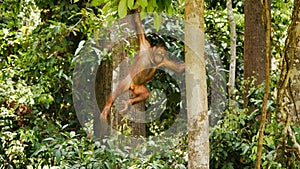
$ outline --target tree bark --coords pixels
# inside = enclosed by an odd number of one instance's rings
[[[204,53],[204,0],[187,0],[185,6],[185,40],[186,44],[185,48],[186,52],[185,58],[186,68],[186,94],[187,100],[188,122],[187,129],[188,127],[188,152],[189,156],[188,167],[191,169],[209,169],[209,132],[208,113],[207,96],[206,75]]]
[[[291,127],[291,126],[299,124],[300,100],[300,72],[299,74],[300,66],[300,45],[299,41],[300,37],[300,0],[295,0],[294,3],[293,15],[291,23],[288,30],[288,36],[285,43],[284,54],[282,64],[281,73],[278,85],[277,106],[277,120],[280,122],[285,123],[285,128],[283,132],[283,139],[284,147],[283,145],[284,152],[286,152],[285,145],[288,139],[287,137],[288,135],[294,146],[295,150],[289,152],[295,152],[298,157],[300,156],[300,146],[295,136],[295,133]]]
[[[230,27],[230,56],[231,54],[230,61],[229,79],[228,84],[228,89],[229,105],[232,106],[233,106],[233,95],[235,87],[235,80],[236,62],[236,25],[232,8],[232,2],[231,0],[227,0],[227,9],[229,21]]]
[[[112,67],[112,62],[108,60],[102,62],[97,71],[95,85],[95,90],[97,102],[100,111],[102,111],[105,105],[107,99],[111,91],[111,84],[113,65]],[[96,138],[102,138],[106,135],[109,135],[110,131],[110,129],[104,124],[99,120],[100,114],[102,112],[95,112],[93,117],[94,117],[93,127],[94,129],[94,134]]]
[[[265,23],[262,3],[258,0],[247,0],[244,5],[245,15],[245,24],[244,57],[244,79],[251,79],[253,76],[256,80],[255,85],[256,86],[260,84],[266,79],[266,62],[267,64],[266,57],[266,35],[265,26],[262,24]],[[247,97],[249,93],[248,92],[250,87],[250,83],[246,83],[245,89],[244,100],[244,105],[246,108],[248,100]]]
[[[289,66],[290,70],[290,81],[289,79],[290,84],[289,85],[290,89],[288,89],[291,94],[290,98],[289,96],[290,102],[294,105],[289,107],[291,113],[292,111],[291,118],[292,122],[296,123],[298,119],[299,121],[300,115],[300,63],[300,8],[300,4],[299,0],[295,0],[294,2],[293,19],[289,29],[286,47],[285,48],[285,53],[287,60],[289,63],[287,66]]]

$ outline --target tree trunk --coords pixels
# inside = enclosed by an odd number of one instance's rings
[[[141,136],[146,137],[146,123],[131,122],[129,125],[130,126],[132,126],[132,135],[139,137]],[[135,110],[141,111],[141,112],[145,111],[145,101],[139,103],[134,105]],[[139,119],[141,118],[140,115],[137,115],[137,112],[135,112],[135,116],[140,116],[139,117]],[[132,92],[131,95],[133,95]],[[146,118],[144,117],[143,117],[144,119]]]
[[[235,87],[235,80],[236,62],[236,25],[232,8],[232,2],[231,0],[227,0],[227,9],[229,21],[230,27],[230,56],[231,54],[230,61],[229,79],[228,84],[228,89],[229,105],[232,106],[233,106],[233,95]]]
[[[186,68],[186,94],[187,100],[188,122],[187,129],[188,127],[188,150],[189,158],[188,165],[189,169],[209,169],[209,134],[208,111],[207,96],[206,75],[204,53],[204,0],[187,0],[185,6],[185,40],[186,44],[185,48],[186,52],[185,58]]]
[[[263,13],[263,8],[262,3],[258,0],[247,0],[244,5],[245,15],[245,28],[244,51],[244,79],[248,79],[254,77],[257,81],[255,82],[255,86],[259,85],[266,79],[265,74],[266,76],[266,57],[265,59],[266,53],[266,37],[265,26],[262,24],[266,22],[263,20],[265,17]],[[248,102],[247,97],[250,86],[249,87],[250,83],[246,83],[245,89],[244,100],[244,105],[246,108]]]
[[[279,122],[285,123],[285,128],[283,131],[284,140],[282,141],[284,144],[284,152],[295,152],[298,157],[300,156],[300,145],[296,139],[295,134],[291,127],[293,125],[299,125],[300,119],[299,115],[300,109],[300,68],[300,45],[299,41],[300,37],[300,0],[295,0],[294,3],[293,15],[291,23],[288,30],[288,36],[285,43],[284,54],[280,78],[278,87],[279,86],[277,98],[277,112],[278,110],[277,118]],[[288,138],[285,136],[288,136],[292,142],[295,149],[294,151],[289,150],[289,151],[285,149]]]
[[[291,73],[291,89],[295,106],[296,109],[294,114],[293,115],[293,121],[296,122],[296,116],[299,116],[298,120],[299,120],[300,104],[300,72],[300,23],[300,4],[299,0],[294,0],[294,5],[293,24],[291,27],[291,34],[289,39],[290,41],[290,46],[287,51],[287,55],[293,57],[295,61],[293,65],[292,65],[294,68]]]
[[[112,73],[113,69],[112,62],[108,60],[104,61],[102,61],[97,71],[96,79],[95,84],[95,90],[97,102],[100,111],[102,111],[105,105],[107,99],[111,91],[111,85]],[[99,121],[100,113],[102,112],[95,112],[93,117],[94,117],[93,127],[94,129],[94,134],[96,138],[103,138],[103,136],[108,135],[109,135],[110,131],[110,130],[104,123]]]

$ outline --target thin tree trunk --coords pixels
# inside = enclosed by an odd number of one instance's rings
[[[299,47],[300,49],[299,42],[297,45],[297,39],[300,35],[299,26],[300,28],[300,5],[300,0],[295,0],[294,3],[293,15],[293,19],[288,29],[288,36],[285,43],[284,53],[284,57],[281,71],[281,75],[279,81],[279,87],[277,99],[277,109],[280,113],[277,118],[278,118],[282,121],[286,121],[286,117],[285,113],[287,113],[283,110],[288,104],[289,109],[294,107],[294,110],[291,109],[293,115],[297,115],[294,113],[300,112],[300,97],[299,88],[300,80],[298,75],[300,64],[300,62],[294,60],[299,60]],[[285,101],[283,98],[289,98]],[[292,107],[290,103],[294,104]]]
[[[267,17],[263,20],[265,20],[264,26],[265,24],[266,30],[266,41],[265,39],[266,45],[266,73],[265,77],[266,77],[265,83],[264,96],[262,108],[261,125],[260,123],[259,136],[258,143],[256,160],[256,164],[255,168],[258,169],[262,168],[261,167],[261,161],[263,145],[264,134],[266,121],[267,111],[268,99],[269,95],[270,77],[270,59],[271,43],[270,38],[271,40],[271,23],[270,16],[269,1],[267,0],[261,0],[262,5],[263,4],[265,14],[264,12],[263,16]]]
[[[232,106],[233,106],[233,95],[235,87],[235,80],[236,62],[236,25],[232,8],[232,0],[227,0],[227,9],[229,21],[230,27],[230,56],[231,54],[230,61],[230,65],[229,76],[228,87],[229,105]]]
[[[112,62],[108,60],[102,62],[97,71],[95,86],[95,90],[98,106],[100,111],[103,110],[104,106],[109,94],[111,91],[111,81],[113,68],[112,67]],[[100,113],[95,111],[94,116],[94,123],[93,121],[94,134],[97,139],[102,138],[110,133],[110,129],[104,124],[99,119]]]
[[[187,0],[185,6],[185,40],[186,44],[185,48],[186,52],[185,60],[186,66],[186,94],[187,100],[188,122],[188,152],[189,156],[188,167],[190,169],[209,169],[209,133],[208,112],[207,97],[206,74],[205,68],[204,49],[204,0]]]
[[[291,127],[295,124],[299,124],[300,100],[300,90],[299,86],[300,82],[299,76],[300,58],[300,45],[299,41],[300,33],[300,0],[295,0],[291,24],[289,26],[288,31],[288,35],[285,43],[283,64],[282,65],[278,88],[277,103],[277,120],[285,124],[285,128],[283,131],[283,151],[286,152],[287,145],[287,139],[290,139],[294,145],[294,151],[288,151],[291,152],[295,152],[298,158],[300,155],[300,146]],[[287,167],[292,167],[291,165]]]
[[[300,115],[300,80],[299,76],[300,64],[300,45],[299,41],[300,37],[300,2],[299,0],[295,0],[294,2],[293,17],[293,21],[289,30],[288,41],[289,39],[289,44],[286,48],[286,51],[289,58],[294,60],[292,65],[290,66],[292,67],[290,83],[291,99],[292,104],[293,102],[293,106],[291,106],[295,109],[290,111],[292,112],[291,116],[291,119],[293,123],[299,123]]]

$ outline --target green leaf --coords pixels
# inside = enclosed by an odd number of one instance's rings
[[[147,13],[145,12],[141,12],[140,15],[141,20],[145,19],[147,17]]]
[[[151,6],[155,7],[153,8],[158,7],[156,1],[157,0],[150,0],[149,3],[150,5],[151,3]]]
[[[122,18],[126,16],[127,14],[127,9],[126,0],[121,0],[118,7],[118,13],[120,18]]]
[[[61,152],[59,148],[57,151],[56,149],[54,155],[56,159],[58,164],[60,164],[61,158]]]
[[[159,30],[161,25],[162,15],[157,13],[154,13],[154,26],[157,31]]]
[[[42,146],[41,148],[36,150],[32,155],[32,156],[36,156],[37,155],[41,152],[45,152],[43,151],[47,150],[46,146]]]
[[[156,3],[155,0],[154,0],[150,0],[147,7],[147,12],[153,12],[156,6],[153,5],[153,2],[154,1],[154,3]]]
[[[92,0],[91,5],[95,7],[98,6],[100,6],[103,2],[103,0]]]
[[[138,1],[142,7],[143,8],[147,7],[148,5],[148,1],[146,0],[140,0]]]
[[[134,0],[128,0],[127,3],[127,5],[129,9],[133,9],[134,5]]]
[[[167,14],[171,14],[170,15],[173,13],[173,9],[171,5],[169,5],[167,10]]]
[[[150,3],[146,9],[146,12],[150,12],[150,13],[154,11],[154,9],[151,5],[150,7]]]
[[[141,6],[139,2],[140,1],[136,1],[133,8],[136,9],[140,7]]]

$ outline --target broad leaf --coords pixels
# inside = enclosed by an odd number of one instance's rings
[[[154,26],[157,31],[159,30],[161,25],[162,15],[158,13],[154,13]]]
[[[148,1],[146,0],[138,0],[139,4],[144,8],[148,6]]]
[[[126,5],[127,0],[121,0],[118,7],[118,13],[120,18],[122,18],[126,16],[127,14],[127,3]]]
[[[92,0],[91,5],[94,6],[100,6],[103,2],[103,0]]]
[[[127,3],[127,5],[129,9],[133,9],[134,5],[134,0],[128,0]]]

